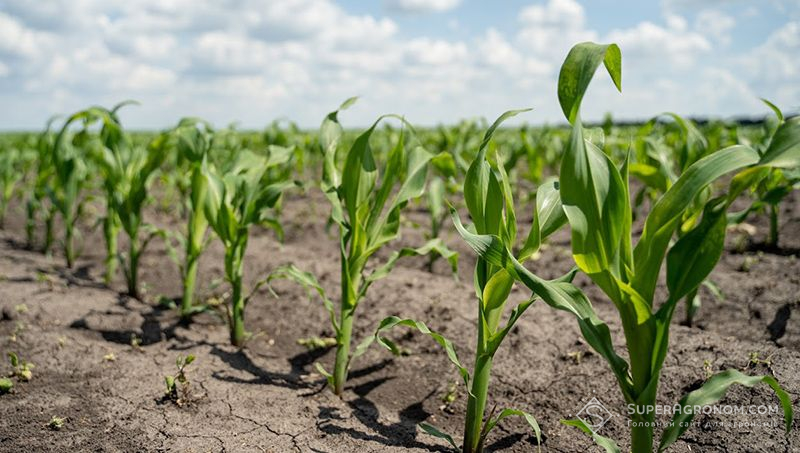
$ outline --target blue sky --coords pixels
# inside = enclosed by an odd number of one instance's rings
[[[351,95],[361,95],[359,103],[342,117],[346,126],[363,126],[382,113],[400,113],[416,124],[453,123],[465,117],[493,117],[510,108],[531,107],[535,110],[519,120],[534,123],[562,121],[555,94],[558,68],[571,45],[584,40],[619,43],[623,54],[623,92],[618,94],[607,80],[597,79],[584,103],[584,116],[594,120],[609,111],[617,118],[642,119],[670,110],[683,115],[722,116],[767,114],[758,97],[766,97],[790,112],[800,110],[800,4],[795,0],[663,0],[659,1],[559,0],[489,2],[473,0],[283,0],[88,0],[35,2],[0,0],[0,129],[38,129],[51,114],[68,113],[91,104],[112,105],[123,99],[137,99],[142,105],[125,109],[122,120],[130,128],[162,128],[175,124],[181,116],[201,116],[221,126],[235,121],[244,127],[260,127],[277,118],[290,118],[307,127],[316,127],[325,113]]]

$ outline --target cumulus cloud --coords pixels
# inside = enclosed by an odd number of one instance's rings
[[[722,12],[716,10],[706,9],[698,13],[695,19],[695,24],[694,28],[700,33],[704,34],[717,42],[726,45],[730,44],[731,40],[730,33],[736,24],[736,20],[732,17]]]
[[[555,58],[562,58],[574,43],[590,40],[597,40],[597,33],[587,28],[585,12],[582,6],[576,0],[550,0],[546,3],[533,5],[523,8],[519,14],[520,29],[517,35],[517,40],[521,47],[541,58],[547,59],[551,61]]]
[[[0,127],[37,127],[52,113],[61,113],[97,103],[111,105],[123,99],[136,98],[143,105],[125,110],[122,118],[133,127],[165,127],[184,115],[202,116],[222,125],[237,119],[255,128],[277,117],[291,117],[305,126],[316,126],[323,115],[351,95],[362,95],[362,101],[347,113],[350,125],[365,125],[380,113],[398,112],[419,123],[453,122],[463,117],[494,116],[510,108],[534,106],[537,114],[530,121],[557,121],[562,119],[555,94],[557,71],[571,45],[581,41],[619,42],[623,52],[623,96],[608,83],[596,83],[588,93],[586,118],[598,117],[609,110],[621,116],[641,118],[669,109],[684,113],[747,113],[757,95],[794,102],[800,97],[795,81],[799,78],[800,27],[796,21],[780,27],[749,53],[723,56],[738,20],[710,5],[689,15],[670,11],[601,33],[592,25],[582,4],[575,0],[547,0],[518,9],[515,21],[474,29],[468,21],[458,21],[458,33],[444,23],[439,34],[401,30],[402,19],[378,14],[351,13],[333,0],[138,0],[99,0],[27,2],[0,1],[0,100],[7,108],[0,110]],[[435,12],[455,9],[460,1],[387,0],[383,5],[409,12]]]
[[[420,13],[441,12],[451,10],[455,8],[460,4],[461,0],[386,0],[385,3],[389,9],[402,12],[413,13]]]

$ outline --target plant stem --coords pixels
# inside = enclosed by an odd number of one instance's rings
[[[191,314],[193,306],[198,264],[198,257],[189,257],[187,261],[187,266],[183,281],[183,296],[181,304],[181,309],[180,313],[182,318],[187,319]]]
[[[44,254],[49,255],[52,249],[52,245],[54,241],[54,233],[53,235],[54,227],[53,229],[55,216],[53,209],[47,212],[47,217],[45,221],[45,239],[43,249]]]
[[[240,273],[231,282],[233,295],[232,298],[232,305],[231,328],[230,335],[232,345],[239,347],[243,345],[245,336],[244,319],[244,300],[242,294],[242,278]]]
[[[26,205],[26,222],[25,226],[26,240],[27,247],[30,249],[33,249],[35,241],[36,210],[36,205],[33,200],[29,200]]]
[[[337,347],[334,371],[334,394],[341,396],[347,379],[352,330],[354,315],[354,310],[349,310],[343,308],[341,312],[340,321],[340,329],[337,341]]]
[[[118,232],[119,228],[111,215],[108,215],[104,220],[104,233],[107,249],[107,253],[105,262],[106,266],[105,283],[107,286],[111,284],[116,273],[118,261]]]
[[[779,209],[777,204],[769,204],[770,210],[769,216],[770,220],[770,226],[768,240],[768,245],[772,247],[777,247],[778,242],[779,228],[779,221],[778,217],[779,213]]]
[[[686,324],[688,327],[692,327],[694,318],[700,305],[694,303],[697,296],[698,290],[700,288],[696,288],[685,296],[684,303],[685,301],[686,319]]]
[[[229,247],[226,247],[226,272],[232,288],[232,303],[230,333],[231,341],[232,345],[239,347],[243,346],[246,334],[244,323],[244,316],[245,302],[242,291],[243,279],[243,262],[247,241],[246,234],[243,239],[234,243]]]
[[[483,440],[481,437],[484,415],[488,393],[488,389],[492,364],[492,357],[482,351],[482,347],[479,340],[471,390],[472,395],[468,395],[468,400],[465,425],[463,453],[479,453],[483,451]]]
[[[631,429],[631,453],[651,453],[653,450],[653,428],[654,416],[651,412],[650,414],[635,415],[631,419],[632,424]]]
[[[140,250],[138,249],[137,238],[138,234],[132,234],[129,239],[130,240],[129,247],[129,261],[127,281],[128,293],[131,297],[139,299],[138,286],[138,265]]]
[[[200,202],[203,198],[201,194],[193,194],[192,202],[194,207],[189,211],[188,230],[188,234],[186,240],[186,248],[185,252],[186,260],[186,264],[185,273],[183,281],[183,295],[180,312],[183,319],[187,319],[191,315],[193,306],[198,262],[202,249],[202,245],[205,228],[205,219],[200,208]],[[200,178],[199,173],[199,169],[196,168],[192,178]]]
[[[74,228],[71,219],[65,219],[65,233],[64,248],[64,252],[66,259],[67,267],[72,270],[74,263],[74,250],[73,246]]]

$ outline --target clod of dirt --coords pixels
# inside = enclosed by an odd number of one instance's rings
[[[4,305],[0,310],[1,314],[0,319],[4,321],[10,321],[15,320],[19,317],[19,313],[14,308],[12,305]]]

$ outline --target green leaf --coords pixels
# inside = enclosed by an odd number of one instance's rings
[[[438,173],[446,177],[455,177],[457,170],[455,161],[452,154],[446,151],[442,151],[431,159],[431,163]]]
[[[706,205],[701,223],[679,239],[669,251],[667,257],[667,286],[669,290],[670,299],[673,303],[697,288],[711,272],[719,260],[723,251],[727,224],[726,211],[727,206],[723,197],[713,200]]]
[[[336,318],[333,302],[329,299],[325,290],[312,273],[301,270],[291,263],[291,265],[281,266],[272,271],[266,278],[267,286],[272,281],[278,279],[289,279],[301,285],[309,291],[313,290],[316,291],[323,303],[324,307],[329,314],[331,322],[338,336],[339,327]]]
[[[769,166],[775,168],[793,168],[800,167],[800,116],[796,116],[781,124],[776,131],[767,149],[758,164],[760,166]]]
[[[17,354],[13,352],[9,352],[8,355],[10,362],[11,366],[15,368],[19,366],[19,360]]]
[[[493,428],[502,420],[510,416],[518,416],[524,418],[526,422],[530,425],[534,432],[536,437],[538,450],[541,451],[541,430],[538,423],[533,416],[526,412],[517,409],[505,408],[498,415],[486,421],[483,429],[482,430],[482,436],[484,439]]]
[[[632,384],[628,375],[628,363],[615,353],[609,327],[599,319],[588,299],[581,290],[565,279],[549,281],[540,278],[529,271],[510,254],[496,235],[477,235],[465,229],[455,211],[450,210],[457,230],[467,243],[481,258],[494,265],[505,269],[526,286],[537,296],[554,308],[572,313],[577,319],[582,333],[588,344],[607,360],[619,382],[627,399],[632,396]]]
[[[506,120],[530,109],[508,111],[502,114],[487,130],[480,146],[478,154],[471,164],[466,175],[464,185],[464,196],[466,204],[476,228],[479,233],[487,233],[498,234],[499,230],[504,200],[500,183],[486,159],[486,149],[498,127]]]
[[[749,376],[733,369],[729,369],[714,375],[699,388],[689,393],[680,400],[679,405],[683,408],[693,408],[697,406],[705,406],[713,404],[722,399],[730,386],[736,384],[752,387],[761,383],[769,385],[775,392],[780,402],[784,412],[786,433],[790,432],[793,419],[793,411],[791,398],[787,392],[783,390],[774,377],[770,376]],[[671,424],[663,431],[658,451],[663,451],[673,443],[687,430],[694,415],[692,410],[683,410],[673,416]]]
[[[489,334],[494,334],[496,330],[505,305],[515,280],[513,276],[502,268],[491,276],[484,287],[481,297],[482,304],[481,308],[488,326]]]
[[[13,383],[10,379],[6,378],[0,378],[0,394],[5,394],[10,392],[13,387]]]
[[[363,296],[370,285],[376,281],[387,276],[394,267],[400,258],[411,256],[422,256],[432,254],[438,255],[444,258],[450,263],[453,274],[457,276],[458,262],[458,253],[448,248],[440,238],[434,238],[425,243],[423,246],[416,248],[406,247],[393,252],[384,264],[377,268],[365,278],[359,295]]]
[[[645,300],[652,301],[658,276],[669,242],[682,215],[698,194],[711,183],[727,173],[757,163],[758,155],[751,147],[736,145],[715,152],[699,160],[690,166],[662,197],[656,202],[646,220],[642,235],[633,252],[635,273],[631,285]]]
[[[458,447],[455,442],[453,438],[449,435],[441,431],[437,428],[427,423],[423,422],[418,424],[419,428],[428,434],[446,441],[455,449],[458,450]]]
[[[537,251],[538,251],[544,239],[559,229],[568,221],[562,205],[559,192],[558,180],[551,180],[540,185],[536,192],[536,204],[533,217],[533,223],[525,242],[519,253],[518,260],[524,262]]]
[[[662,193],[666,192],[670,183],[662,171],[651,165],[639,163],[631,163],[629,169],[630,173],[644,183],[648,187],[657,190]]]
[[[377,329],[373,338],[380,344],[388,349],[395,355],[400,355],[401,351],[399,347],[392,341],[384,337],[380,336],[381,332],[399,325],[414,328],[420,332],[428,335],[444,348],[450,362],[456,366],[466,386],[469,387],[470,376],[468,371],[461,363],[451,341],[436,332],[430,330],[425,323],[409,319],[403,319],[395,316],[391,316],[382,320]]]
[[[582,431],[587,434],[591,435],[596,444],[601,447],[604,448],[607,453],[621,453],[620,449],[614,441],[596,433],[580,419],[573,419],[571,420],[561,420],[562,424],[579,428]]]
[[[774,104],[768,100],[764,98],[761,98],[761,101],[771,109],[775,114],[778,119],[779,123],[784,121],[784,116],[782,111]]]
[[[579,117],[580,104],[589,84],[601,62],[603,62],[617,89],[621,91],[621,53],[619,47],[615,44],[604,45],[588,42],[584,42],[573,46],[561,67],[558,84],[558,98],[564,114],[570,123],[574,124]]]
[[[625,268],[631,266],[623,261],[628,258],[620,255],[621,241],[630,241],[630,237],[623,237],[623,233],[628,229],[631,219],[627,214],[629,201],[626,197],[626,187],[618,170],[606,154],[593,145],[583,140],[579,119],[572,131],[569,143],[562,158],[559,190],[564,211],[570,223],[572,234],[572,252],[577,265],[590,276],[608,271],[618,279],[626,279]],[[609,293],[608,288],[604,286],[604,290]]]
[[[322,147],[324,160],[322,181],[320,186],[331,204],[331,219],[343,227],[344,221],[341,202],[338,197],[338,190],[341,183],[341,176],[336,165],[336,155],[342,134],[342,128],[338,120],[338,115],[340,111],[346,109],[356,102],[357,97],[352,97],[347,100],[336,110],[328,114],[323,120],[320,130],[320,143]]]
[[[323,376],[326,378],[327,383],[329,387],[334,387],[334,376],[325,370],[325,369],[319,362],[315,362],[315,367],[318,372]]]

